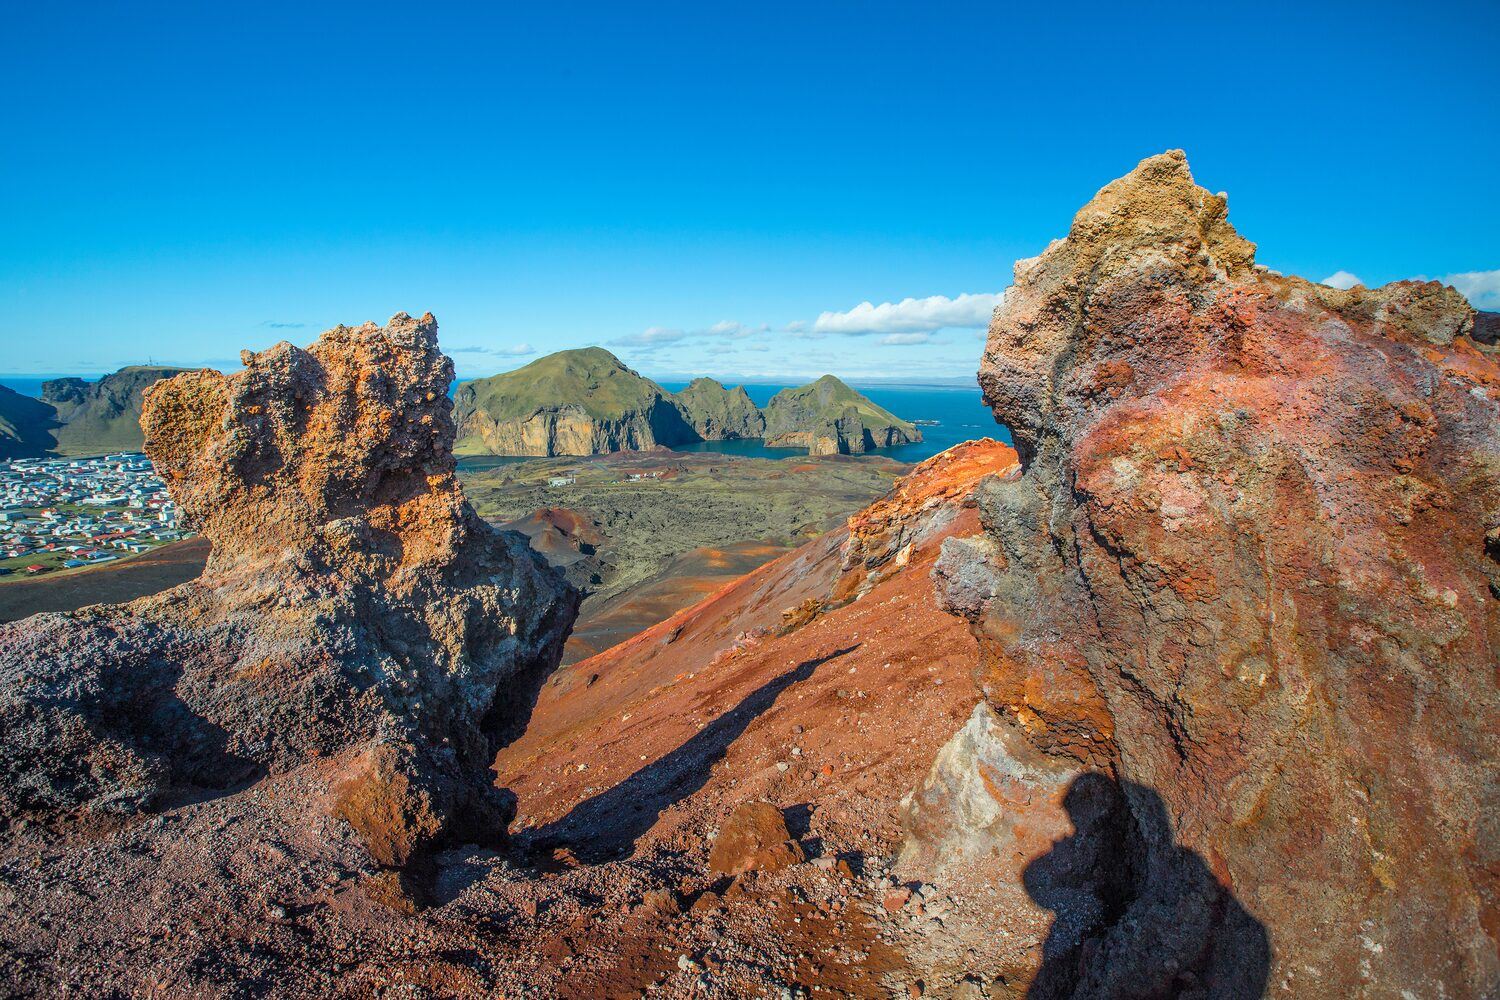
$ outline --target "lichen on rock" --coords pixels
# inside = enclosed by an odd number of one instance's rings
[[[227,790],[255,776],[313,765],[330,783],[330,808],[353,825],[378,861],[396,865],[451,836],[481,840],[502,838],[510,807],[487,772],[498,741],[528,713],[542,676],[555,665],[576,611],[577,594],[518,538],[483,523],[466,501],[454,473],[450,362],[438,349],[436,321],[400,314],[385,326],[335,327],[306,350],[284,343],[245,358],[241,373],[189,372],[150,388],[142,417],[148,453],[186,516],[214,545],[201,578],[131,604],[36,616],[0,629],[0,815],[78,816],[137,813],[188,794]]]

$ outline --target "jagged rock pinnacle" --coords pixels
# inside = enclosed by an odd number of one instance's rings
[[[397,866],[446,836],[489,841],[503,836],[509,808],[490,783],[488,765],[505,730],[523,721],[542,676],[555,665],[577,606],[577,595],[520,540],[489,527],[471,510],[454,476],[450,361],[438,350],[436,321],[400,314],[386,326],[334,327],[305,350],[284,343],[246,358],[242,373],[189,372],[159,383],[147,394],[143,414],[147,450],[183,510],[213,542],[213,554],[201,579],[128,605],[38,616],[0,629],[0,815],[136,813],[192,789],[216,789],[314,764],[333,790],[331,809],[351,824],[379,863]]]
[[[1067,238],[1021,264],[990,329],[979,379],[998,420],[1014,429],[1026,474],[981,490],[982,535],[948,542],[935,572],[950,609],[971,621],[983,651],[978,676],[986,704],[913,802],[907,859],[1000,858],[987,872],[1022,925],[1042,906],[1058,912],[1034,995],[1170,994],[1194,982],[1216,995],[1257,995],[1270,983],[1321,995],[1484,992],[1498,974],[1491,925],[1495,839],[1485,826],[1494,807],[1500,566],[1484,549],[1500,508],[1500,369],[1493,349],[1473,340],[1474,312],[1456,291],[1431,281],[1339,290],[1263,270],[1225,217],[1226,199],[1195,186],[1181,152],[1166,152],[1106,187],[1076,215]],[[961,801],[970,766],[1006,775],[1005,796],[989,810]],[[1119,915],[1064,900],[1065,881],[1095,863],[1114,873],[1091,889]],[[993,816],[992,828],[966,828],[964,816]]]

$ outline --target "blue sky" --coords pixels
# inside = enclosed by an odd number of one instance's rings
[[[99,372],[142,360],[232,366],[240,348],[309,341],[324,327],[431,309],[463,376],[506,370],[546,351],[601,342],[647,374],[955,376],[974,371],[987,303],[1008,284],[1013,259],[1039,253],[1095,190],[1155,151],[1185,147],[1200,184],[1231,193],[1231,217],[1269,266],[1319,279],[1344,270],[1373,285],[1401,277],[1458,275],[1479,304],[1500,307],[1500,58],[1500,4],[1486,3],[1367,4],[1066,5],[811,3],[743,4],[6,4],[0,11],[7,43],[0,82],[0,372]]]

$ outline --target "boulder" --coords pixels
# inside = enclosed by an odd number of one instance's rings
[[[491,783],[488,768],[499,742],[524,721],[543,676],[557,663],[579,596],[519,538],[489,527],[470,508],[454,475],[450,361],[438,351],[436,321],[400,314],[385,326],[335,327],[306,350],[284,343],[245,358],[240,373],[191,372],[157,383],[144,396],[145,447],[186,518],[212,541],[212,553],[201,578],[131,604],[41,615],[0,627],[0,817],[129,815],[207,791],[224,792],[260,775],[310,767],[330,786],[330,810],[351,824],[379,863],[399,865],[444,839],[493,840],[502,836],[511,808]]]
[[[997,420],[1012,428],[1025,473],[987,482],[978,492],[983,535],[948,541],[934,574],[949,609],[970,621],[982,648],[977,678],[990,717],[972,724],[911,808],[907,863],[940,872],[958,852],[1005,859],[996,872],[1056,918],[1028,964],[1033,996],[1257,995],[1482,996],[1500,982],[1496,740],[1500,565],[1484,541],[1500,522],[1500,369],[1493,348],[1474,339],[1475,313],[1457,291],[1431,281],[1339,290],[1266,271],[1227,219],[1227,199],[1194,185],[1182,152],[1167,152],[1103,189],[1041,257],[1022,262],[990,329],[979,378]],[[992,780],[956,779],[965,760]]]
[[[778,871],[805,861],[805,854],[800,845],[791,837],[781,810],[768,801],[741,802],[723,825],[710,853],[709,866],[712,871],[722,874],[737,875],[751,871]]]

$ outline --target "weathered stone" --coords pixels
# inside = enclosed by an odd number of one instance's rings
[[[791,837],[781,810],[769,802],[742,802],[723,825],[711,851],[709,861],[710,870],[723,874],[736,875],[750,871],[777,871],[805,861],[805,854],[800,845]]]
[[[1496,811],[1500,565],[1485,555],[1485,535],[1500,523],[1500,376],[1493,349],[1473,340],[1474,312],[1457,292],[1433,282],[1338,290],[1266,272],[1227,221],[1224,199],[1195,186],[1179,151],[1150,158],[1079,211],[1067,238],[1022,263],[991,328],[979,380],[998,420],[1013,429],[1025,475],[980,488],[984,537],[949,544],[935,574],[951,609],[971,620],[983,652],[978,678],[1002,743],[1049,759],[1066,779],[1063,806],[1078,787],[1115,802],[1096,834],[1075,833],[1042,851],[1035,825],[1056,826],[1059,780],[1006,797],[981,788],[999,817],[981,824],[974,844],[1005,859],[997,875],[1021,865],[1027,894],[1058,917],[1031,970],[1031,996],[1208,995],[1482,995],[1499,981]],[[1125,874],[1112,885],[1067,860],[1079,854],[1115,858]],[[948,834],[919,822],[908,850],[913,860]],[[1073,904],[1081,890],[1107,903],[1094,919]]]
[[[185,514],[214,545],[202,578],[132,604],[35,617],[0,628],[0,814],[138,812],[193,789],[226,789],[258,773],[286,771],[315,762],[336,789],[334,811],[354,825],[378,862],[396,865],[443,838],[493,839],[502,835],[509,810],[487,773],[497,742],[524,719],[542,675],[556,663],[578,596],[519,539],[490,528],[470,509],[454,476],[453,425],[446,391],[454,370],[437,348],[435,320],[402,315],[385,327],[334,328],[306,351],[285,343],[245,358],[245,370],[229,377],[208,371],[184,373],[147,391],[143,418],[147,450]]]

